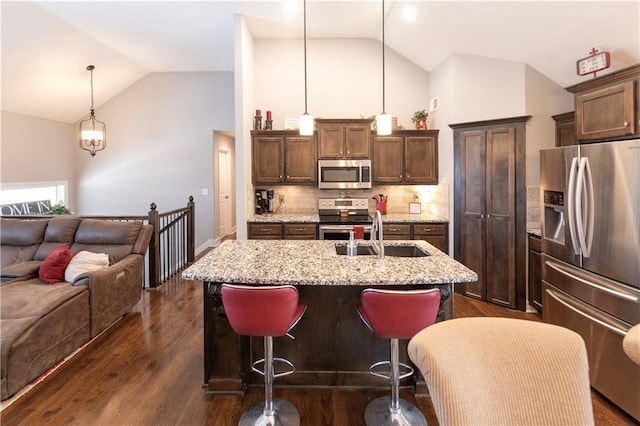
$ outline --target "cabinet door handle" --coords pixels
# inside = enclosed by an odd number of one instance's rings
[[[268,228],[260,228],[260,231],[263,232],[268,232],[272,229]]]
[[[628,127],[628,122],[626,121],[625,120],[624,125],[625,128]]]
[[[287,175],[287,179],[291,178],[290,177],[290,175]]]
[[[350,154],[350,150],[347,150],[347,154]]]
[[[408,178],[410,178],[410,175],[408,174],[405,176]]]

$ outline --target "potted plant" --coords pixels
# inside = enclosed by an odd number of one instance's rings
[[[46,214],[57,215],[69,214],[71,213],[69,209],[64,205],[63,201],[59,201],[59,202],[51,206],[50,210]]]
[[[426,130],[427,128],[427,120],[428,114],[425,109],[415,111],[412,117],[412,121],[415,125],[415,128],[419,130]]]

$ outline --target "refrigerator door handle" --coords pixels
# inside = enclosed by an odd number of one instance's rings
[[[582,157],[580,160],[577,178],[576,187],[575,202],[576,206],[575,211],[577,230],[578,236],[582,250],[583,257],[588,258],[591,252],[593,238],[594,220],[594,213],[593,186],[591,172],[588,158]],[[586,205],[586,211],[583,211],[583,199]]]
[[[548,260],[544,263],[549,267],[564,275],[569,277],[572,279],[589,286],[597,289],[601,291],[623,300],[638,304],[640,301],[637,297],[617,291],[595,283],[582,278],[572,273],[561,265]]]
[[[567,191],[567,213],[566,217],[569,227],[571,241],[575,255],[580,255],[580,248],[578,239],[576,235],[576,217],[575,212],[576,204],[575,193],[574,193],[576,185],[576,175],[578,163],[578,157],[573,157],[571,162],[569,180]]]
[[[551,289],[546,289],[548,295],[567,308],[588,319],[591,321],[596,323],[623,337],[628,333],[626,331],[606,322],[595,317],[581,310],[569,303],[564,300],[561,296]]]

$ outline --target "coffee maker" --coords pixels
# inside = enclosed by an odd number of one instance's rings
[[[268,215],[273,214],[275,201],[274,198],[274,193],[273,189],[258,189],[255,193],[256,200],[255,201],[255,214],[266,214]]]

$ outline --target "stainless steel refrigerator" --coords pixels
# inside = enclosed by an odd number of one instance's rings
[[[634,325],[640,323],[640,139],[574,146],[541,151],[541,207],[543,302],[543,320],[572,329],[584,337],[589,356],[591,385],[597,390],[640,422],[640,368],[623,352],[622,341],[628,330]]]

